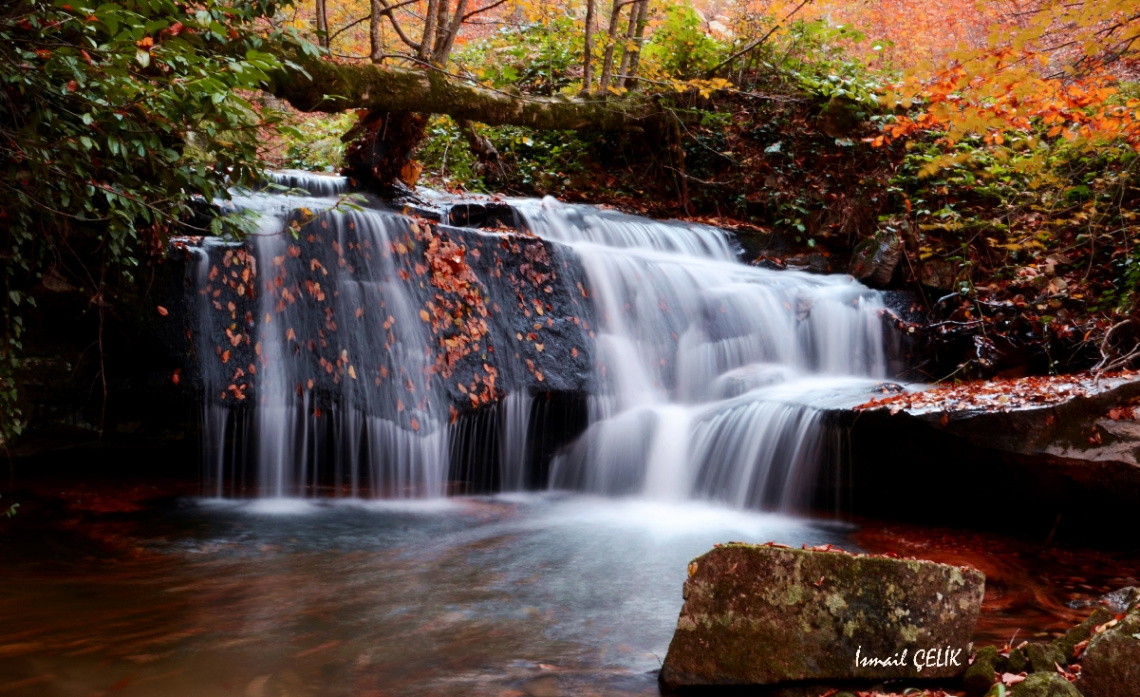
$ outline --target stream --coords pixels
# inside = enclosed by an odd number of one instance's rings
[[[1140,561],[1133,557],[1060,548],[994,535],[875,522],[839,523],[734,509],[699,502],[673,503],[561,493],[542,493],[404,501],[304,500],[226,500],[174,494],[169,480],[149,484],[43,484],[37,493],[23,495],[24,509],[0,537],[3,635],[0,639],[0,695],[23,697],[122,697],[487,695],[491,696],[658,695],[657,675],[681,605],[681,587],[688,561],[716,543],[733,540],[815,545],[832,543],[850,550],[887,551],[976,566],[987,572],[987,596],[976,638],[997,642],[1058,635],[1090,611],[1077,605],[1138,580]]]

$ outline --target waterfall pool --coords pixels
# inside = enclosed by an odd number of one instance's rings
[[[888,551],[977,566],[987,573],[987,599],[976,637],[997,642],[1058,634],[1090,611],[1069,606],[1137,581],[1140,565],[1133,557],[1059,548],[1041,551],[1038,541],[869,521],[854,525],[743,511],[698,501],[666,503],[565,493],[520,494],[413,501],[259,499],[236,501],[170,495],[169,480],[153,489],[141,484],[51,485],[21,496],[22,510],[0,533],[0,612],[6,621],[0,640],[0,695],[20,697],[222,697],[458,695],[657,695],[657,671],[674,630],[688,561],[720,541],[775,541],[797,546],[832,543],[849,550]]]
[[[33,553],[5,554],[3,606],[5,634],[0,641],[0,695],[79,696],[353,695],[657,694],[657,675],[682,603],[681,586],[689,560],[724,540],[776,541],[797,545],[842,542],[844,530],[775,514],[738,511],[699,502],[672,504],[560,494],[515,494],[496,497],[420,501],[230,500],[182,498],[137,511],[100,514],[89,538]]]

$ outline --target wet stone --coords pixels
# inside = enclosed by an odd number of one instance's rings
[[[686,600],[660,676],[667,686],[751,684],[768,685],[794,681],[909,678],[924,679],[956,677],[966,671],[969,647],[984,591],[984,576],[976,570],[921,561],[733,543],[716,548],[691,562],[683,593]]]

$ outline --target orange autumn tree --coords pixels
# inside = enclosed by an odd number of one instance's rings
[[[907,108],[909,113],[897,116],[873,142],[880,146],[923,130],[942,133],[946,143],[953,144],[970,135],[981,135],[986,144],[1003,145],[1011,133],[1027,136],[1030,148],[1042,140],[1058,139],[1094,144],[1109,141],[1123,141],[1140,150],[1140,101],[1120,97],[1120,81],[1133,77],[1140,26],[1140,0],[1085,0],[1078,2],[1047,0],[1021,14],[1026,20],[1025,27],[998,26],[992,30],[986,48],[957,51],[940,65],[926,64],[910,71],[887,97],[886,106]],[[945,161],[932,164],[935,169]]]

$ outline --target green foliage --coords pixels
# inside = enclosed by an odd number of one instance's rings
[[[725,45],[706,34],[700,17],[694,8],[687,4],[676,3],[666,7],[664,21],[656,29],[647,43],[643,52],[646,59],[659,66],[668,75],[675,78],[683,78],[699,76],[729,56]]]
[[[424,166],[424,177],[429,184],[446,188],[490,193],[507,188],[518,193],[559,195],[582,183],[594,138],[575,132],[539,131],[513,126],[482,128],[479,132],[489,139],[501,156],[497,164],[482,165],[471,152],[462,134],[449,117],[435,117],[428,126],[426,138],[416,156]]]
[[[81,0],[16,0],[0,11],[0,217],[3,221],[4,287],[4,342],[0,356],[0,437],[10,438],[20,432],[20,416],[14,407],[23,325],[21,314],[46,270],[58,263],[77,268],[95,307],[102,303],[101,288],[108,273],[130,276],[148,250],[161,248],[166,235],[182,229],[192,196],[224,197],[227,184],[252,182],[258,175],[260,134],[271,115],[241,95],[262,86],[282,61],[266,51],[266,41],[290,41],[258,21],[275,11],[273,0],[204,0],[191,4],[167,0],[121,0],[85,6]]]
[[[878,95],[882,89],[882,75],[871,73],[864,62],[851,57],[847,49],[849,45],[863,41],[865,37],[863,33],[850,26],[835,26],[823,19],[811,21],[796,21],[790,25],[786,34],[769,46],[763,55],[764,65],[783,76],[799,89],[823,99],[845,98],[872,111],[878,108]]]
[[[483,83],[499,89],[510,89],[532,94],[548,96],[580,86],[581,77],[580,70],[583,53],[582,41],[573,16],[565,13],[554,16],[544,23],[535,22],[516,27],[508,26],[484,39],[470,42],[453,56],[454,61],[470,70]]]
[[[1056,331],[1063,331],[1069,321],[1134,314],[1140,291],[1140,227],[1135,205],[1140,201],[1140,187],[1132,174],[1138,155],[1129,147],[1106,147],[1094,152],[1062,141],[1052,144],[1031,134],[1011,135],[1000,148],[986,145],[979,136],[970,136],[951,146],[931,138],[912,142],[889,190],[909,203],[920,262],[941,259],[960,265],[965,297],[999,292],[1018,301]],[[930,162],[946,163],[931,174]]]
[[[284,153],[281,159],[283,167],[316,171],[338,172],[343,164],[344,144],[340,138],[351,129],[357,118],[352,112],[344,114],[305,116],[295,119],[293,124],[279,126],[278,131],[282,137]]]

